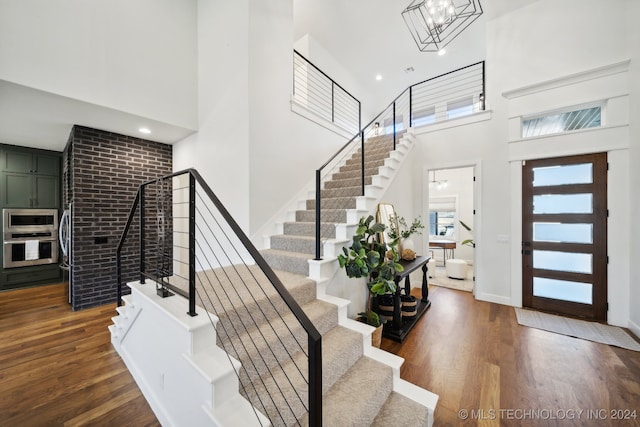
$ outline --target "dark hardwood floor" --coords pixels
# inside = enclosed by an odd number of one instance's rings
[[[66,300],[65,283],[0,293],[0,426],[22,427],[27,426],[154,426],[159,424],[128,370],[111,344],[108,326],[115,313],[115,303],[73,313]]]
[[[474,300],[470,293],[432,286],[430,290],[432,306],[402,344],[384,339],[382,347],[405,358],[401,373],[402,377],[441,396],[435,415],[435,426],[481,425],[534,426],[640,426],[640,353],[576,339],[517,325],[513,308]],[[0,426],[123,426],[150,426],[158,423],[121,359],[111,345],[108,327],[114,314],[115,304],[72,313],[67,302],[63,284],[0,293]],[[632,417],[635,410],[636,419],[613,420],[613,416]]]
[[[400,377],[439,395],[434,426],[476,425],[489,426],[640,426],[640,353],[518,325],[512,307],[473,300],[471,293],[430,286],[431,307],[402,344],[383,338],[382,348],[405,358]]]

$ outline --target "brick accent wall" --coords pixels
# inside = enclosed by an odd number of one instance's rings
[[[63,184],[64,206],[72,202],[73,212],[72,261],[72,308],[76,310],[114,302],[116,298],[116,277],[115,258],[116,250],[139,185],[144,182],[172,173],[172,147],[166,144],[75,125],[63,156]],[[123,253],[122,282],[139,279],[135,273],[139,260],[137,251],[139,235],[134,223],[131,235],[127,239]]]

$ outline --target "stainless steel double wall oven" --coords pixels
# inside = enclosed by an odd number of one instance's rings
[[[3,268],[9,268],[48,264],[58,263],[58,211],[54,209],[3,209]]]

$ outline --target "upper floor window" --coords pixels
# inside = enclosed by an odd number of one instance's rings
[[[577,110],[558,112],[535,117],[523,118],[522,123],[522,138],[534,137],[596,127],[601,126],[601,105]]]
[[[473,97],[469,97],[450,102],[447,103],[447,118],[452,119],[469,115],[474,112]]]
[[[435,111],[435,107],[431,107],[413,112],[412,122],[412,126],[421,126],[435,123],[436,119]]]

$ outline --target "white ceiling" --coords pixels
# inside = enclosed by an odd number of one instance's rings
[[[72,127],[75,124],[166,143],[174,143],[194,132],[193,130],[157,121],[120,111],[0,80],[0,143],[60,151],[64,149]],[[141,127],[153,128],[153,134],[147,135],[136,132]]]
[[[308,34],[336,59],[358,81],[362,81],[368,101],[375,108],[384,107],[409,85],[437,75],[485,59],[484,30],[486,20],[538,0],[482,0],[484,14],[447,47],[447,54],[443,56],[418,50],[401,17],[402,11],[411,0],[294,0],[294,41]],[[177,142],[195,131],[167,123],[150,120],[143,117],[0,80],[0,143],[63,151],[72,126],[76,124],[167,143]],[[146,125],[154,130],[152,135],[140,135],[136,129]],[[376,73],[383,76],[382,84],[375,81]],[[405,68],[414,67],[415,72],[405,73]]]
[[[485,59],[485,26],[487,21],[515,9],[531,4],[538,0],[480,0],[484,14],[472,24],[447,46],[445,55],[441,56],[434,52],[420,52],[403,20],[401,13],[410,4],[412,0],[294,0],[294,40],[298,40],[307,34],[333,56],[335,60],[365,85],[358,96],[374,104],[377,113],[409,86],[424,80]],[[384,76],[381,82],[374,81],[377,74]],[[407,74],[404,70],[411,66],[415,71]],[[314,62],[312,51],[310,60]],[[324,64],[314,64],[322,68]]]

